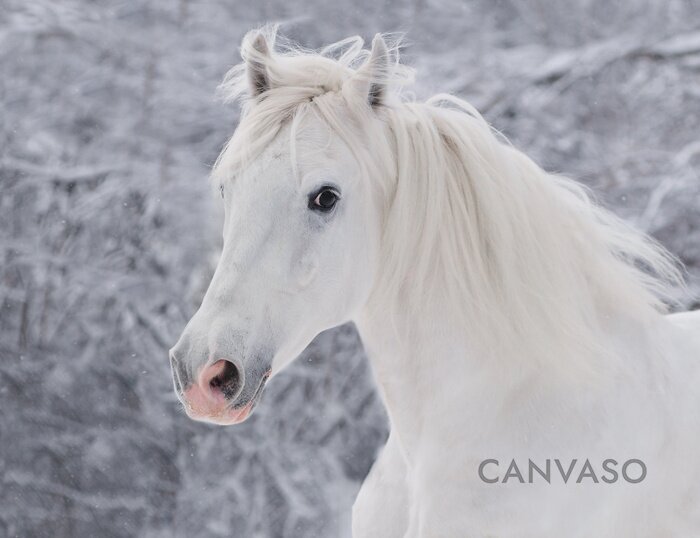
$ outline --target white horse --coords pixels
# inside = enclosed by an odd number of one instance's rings
[[[643,537],[700,536],[699,398],[700,314],[664,315],[667,289],[681,281],[676,263],[662,248],[593,203],[580,185],[548,173],[497,135],[471,105],[451,96],[438,96],[422,104],[400,97],[399,88],[410,81],[411,72],[399,63],[397,50],[378,35],[367,52],[360,38],[348,38],[317,53],[274,44],[274,29],[249,32],[242,44],[243,64],[234,68],[222,86],[229,98],[245,97],[243,118],[212,172],[225,206],[224,243],[220,261],[201,306],[170,353],[177,393],[191,418],[222,424],[236,424],[249,416],[267,380],[295,358],[320,331],[353,320],[359,330],[391,422],[391,437],[362,487],[353,509],[353,532],[357,538],[526,537]]]

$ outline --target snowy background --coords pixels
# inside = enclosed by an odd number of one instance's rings
[[[226,69],[239,61],[237,46],[247,30],[266,21],[283,22],[282,32],[308,46],[319,46],[356,33],[370,39],[376,31],[407,31],[406,61],[418,68],[417,96],[448,90],[474,102],[494,125],[548,169],[572,175],[595,188],[604,204],[654,235],[689,266],[691,291],[697,302],[700,279],[700,7],[699,0],[473,0],[310,0],[129,0],[0,0],[0,537],[144,537],[327,538],[346,534],[353,496],[388,431],[355,330],[347,326],[320,336],[294,366],[271,382],[253,418],[240,427],[220,428],[191,422],[180,410],[172,391],[166,353],[201,300],[219,237],[206,173],[237,120],[237,109],[219,104],[213,94]]]

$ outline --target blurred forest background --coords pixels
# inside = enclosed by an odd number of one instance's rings
[[[217,102],[214,90],[229,67],[239,62],[238,45],[245,31],[267,21],[282,22],[282,33],[312,48],[358,33],[368,39],[377,31],[406,31],[405,60],[418,69],[417,97],[448,90],[472,101],[496,127],[549,170],[570,174],[596,189],[603,203],[656,237],[688,265],[691,292],[683,304],[697,309],[700,275],[700,0],[471,0],[309,0],[129,0],[0,0],[0,537],[147,537],[324,538],[347,535],[352,499],[387,434],[386,419],[354,328],[344,327],[321,335],[294,366],[271,382],[253,418],[237,428],[219,428],[189,421],[172,393],[167,353],[201,299],[221,233],[206,174],[236,124],[238,111]]]

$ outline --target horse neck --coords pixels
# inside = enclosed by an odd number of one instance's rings
[[[607,385],[632,362],[635,369],[645,368],[639,357],[646,355],[650,340],[645,334],[650,329],[623,317],[605,319],[609,330],[605,345],[614,352],[619,361],[607,361],[591,368],[595,376],[602,372],[604,379],[591,379],[589,384],[582,378],[563,380],[553,371],[547,371],[527,357],[488,357],[470,341],[468,328],[451,327],[449,312],[437,307],[420,310],[410,309],[375,308],[365,311],[355,319],[394,432],[409,459],[412,451],[418,452],[427,439],[449,438],[453,431],[481,419],[479,415],[486,405],[491,409],[505,408],[534,394],[541,395],[553,387],[561,394],[567,394],[566,383],[572,383],[572,391],[584,386],[589,394],[599,390],[603,394],[613,387]],[[382,312],[399,312],[393,317],[376,315]]]
[[[419,312],[404,309],[392,317],[373,314],[366,310],[354,320],[369,358],[373,373],[390,419],[392,429],[408,454],[418,445],[434,420],[449,420],[448,415],[458,406],[468,405],[469,400],[478,399],[486,386],[494,386],[496,372],[491,370],[471,347],[463,331],[452,330],[439,311],[430,312],[426,310]],[[447,395],[452,391],[443,390],[450,383],[459,383],[460,402]]]

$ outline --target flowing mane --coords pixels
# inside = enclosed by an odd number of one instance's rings
[[[317,52],[286,43],[273,47],[269,56],[261,56],[246,37],[241,54],[247,62],[264,62],[272,87],[254,99],[243,99],[243,115],[238,129],[220,155],[213,172],[214,179],[230,175],[263,151],[285,124],[292,124],[292,146],[296,126],[305,114],[315,114],[346,142],[385,199],[383,261],[371,303],[406,308],[441,307],[484,352],[545,365],[564,362],[561,357],[601,357],[605,320],[614,318],[644,323],[665,310],[669,287],[683,282],[676,260],[648,236],[631,229],[622,221],[593,202],[589,193],[574,181],[545,171],[493,130],[472,105],[453,96],[439,95],[418,103],[403,91],[413,78],[411,70],[399,62],[398,45],[390,46],[388,69],[373,73],[370,81],[360,67],[369,54],[359,37],[346,39]],[[357,82],[390,84],[391,90],[385,103],[374,110],[352,92]],[[228,101],[244,97],[248,86],[243,63],[230,71],[220,89]],[[276,29],[266,28],[268,43],[274,44]]]

